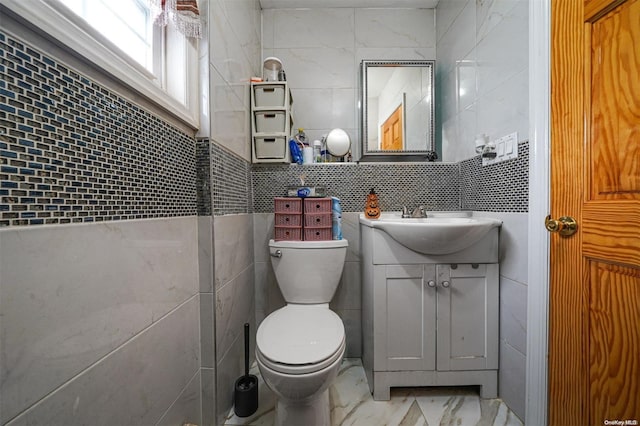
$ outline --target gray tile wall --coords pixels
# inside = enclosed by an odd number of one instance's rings
[[[198,187],[204,198],[198,200],[199,211],[200,265],[201,274],[200,279],[201,312],[202,372],[203,424],[208,425],[221,422],[232,407],[235,380],[242,374],[244,367],[244,323],[250,323],[252,343],[256,332],[255,313],[253,220],[252,215],[251,164],[234,152],[211,140],[198,140],[198,153],[203,157],[198,159]]]
[[[45,227],[10,227],[0,231],[0,315],[2,319],[0,337],[0,424],[13,419],[18,424],[156,424],[177,399],[184,395],[200,366],[200,337],[198,333],[198,291],[196,217],[187,217]],[[186,403],[180,408],[174,404],[173,414],[198,419],[200,412],[189,412]]]
[[[251,330],[251,358],[254,354],[256,325],[255,321],[254,276],[253,214],[235,214],[228,215],[214,216],[213,222],[214,228],[215,276],[214,285],[215,348],[216,394],[216,417],[219,425],[232,407],[235,380],[244,372],[244,323],[249,323]]]
[[[0,34],[0,226],[54,224],[193,215],[196,211],[195,140],[164,121],[36,48],[1,31]]]
[[[163,424],[200,423],[200,355],[196,197],[196,139],[129,101],[57,58],[38,50],[27,29],[22,29],[27,43],[0,30],[0,268],[2,275],[0,282],[0,424]]]

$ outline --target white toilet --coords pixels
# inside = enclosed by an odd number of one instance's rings
[[[345,333],[343,324],[339,316],[328,308],[338,285],[344,265],[348,241],[344,239],[327,241],[269,241],[269,248],[273,267],[277,281],[287,305],[266,317],[258,327],[256,339],[256,360],[264,381],[278,396],[276,411],[276,425],[330,426],[330,410],[328,389],[338,373],[345,350]]]

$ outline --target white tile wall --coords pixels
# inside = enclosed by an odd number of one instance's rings
[[[343,128],[351,136],[354,159],[359,157],[358,129],[359,117],[357,108],[359,92],[358,85],[359,65],[362,59],[435,59],[436,47],[434,9],[315,8],[311,9],[269,9],[263,11],[263,57],[275,56],[282,60],[294,102],[293,106],[294,128],[303,127],[310,140],[319,139],[334,127]]]
[[[215,277],[215,282],[217,290],[232,280],[248,267],[254,264],[253,231],[253,222],[251,214],[239,214],[235,215],[215,216],[214,221]]]
[[[193,395],[191,387],[199,369],[198,314],[198,296],[196,295],[110,354],[45,397],[12,421],[8,425],[58,425],[81,424],[101,426],[124,425],[155,425],[170,408],[170,417],[180,417],[191,422],[200,419],[199,404],[177,402],[187,393]]]
[[[496,0],[481,2],[460,0],[440,3],[436,10],[438,43],[436,82],[440,119],[442,124],[441,135],[444,161],[460,161],[474,156],[475,134],[485,133],[493,140],[517,130],[520,141],[528,139],[528,0]]]
[[[253,225],[252,215],[214,216],[211,234],[212,280],[202,280],[201,291],[208,292],[201,306],[209,312],[201,313],[203,342],[211,347],[203,348],[203,355],[207,355],[202,372],[202,422],[207,425],[216,423],[230,409],[233,399],[233,381],[242,372],[243,344],[243,323],[248,321],[254,324],[255,308],[254,290]],[[203,97],[209,99],[204,108],[208,110],[208,134],[198,134],[211,139],[247,161],[251,162],[250,127],[250,100],[249,93],[250,77],[262,75],[262,14],[258,0],[201,0],[208,16],[208,93]],[[201,254],[206,260],[206,246]],[[224,373],[214,375],[217,368]],[[200,267],[207,272],[205,265]]]
[[[0,380],[2,396],[0,400],[3,423],[80,373],[109,353],[118,353],[126,342],[135,337],[198,292],[197,222],[195,217],[128,221],[84,225],[67,225],[13,228],[0,231],[0,314],[2,318]],[[110,395],[105,382],[107,376],[94,378],[96,387],[104,385],[104,395]],[[188,344],[198,348],[195,360],[199,360],[199,338]],[[162,386],[168,392],[180,392],[168,383]],[[168,339],[177,338],[168,328],[164,337]],[[195,370],[188,373],[190,379]]]
[[[500,233],[500,356],[499,383],[499,395],[520,418],[524,419],[526,371],[527,310],[528,264],[528,213],[510,213],[474,212],[474,215],[495,218],[503,221]]]
[[[200,133],[203,137],[208,136],[248,161],[251,159],[249,115],[250,110],[249,87],[250,76],[260,76],[262,71],[261,46],[261,12],[258,0],[209,0],[206,7],[208,19],[208,82],[209,90],[205,97],[210,101],[204,105],[205,112],[203,114],[209,118],[208,126],[209,130],[208,135]]]
[[[231,408],[233,402],[234,380],[243,373],[244,345],[244,322],[251,323],[251,340],[255,335],[255,312],[254,251],[254,230],[252,214],[239,214],[235,215],[215,216],[213,220],[214,228],[215,274],[214,315],[215,319],[216,389],[216,417],[219,421]]]
[[[521,419],[525,419],[525,386],[526,382],[523,378],[522,373],[526,368],[526,356],[501,339],[500,341],[500,363],[499,388],[499,396],[516,415]]]

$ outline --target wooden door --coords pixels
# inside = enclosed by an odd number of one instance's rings
[[[383,150],[403,150],[402,111],[402,105],[400,105],[389,117],[382,125],[381,128],[382,141],[381,148]]]
[[[579,227],[576,235],[565,237],[554,234],[551,239],[551,263],[549,337],[549,425],[603,425],[607,421],[640,421],[640,0],[554,0],[552,4],[551,71],[552,100],[551,159],[551,215],[556,218],[567,215],[575,217]]]

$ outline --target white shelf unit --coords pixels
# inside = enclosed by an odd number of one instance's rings
[[[262,82],[251,84],[251,99],[252,163],[290,163],[290,153],[288,143],[291,136],[293,122],[291,111],[293,101],[288,86],[286,82]]]

